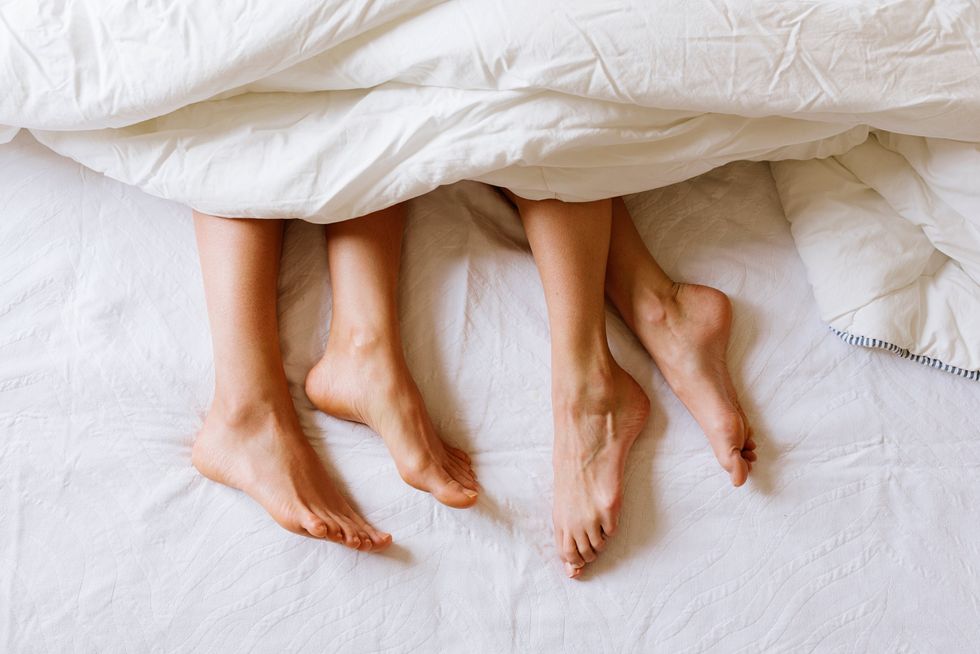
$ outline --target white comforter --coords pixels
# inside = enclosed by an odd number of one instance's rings
[[[825,321],[863,343],[885,346],[964,374],[980,370],[980,150],[980,7],[970,0],[869,2],[712,0],[661,2],[477,0],[279,1],[275,3],[109,0],[97,4],[4,0],[0,13],[0,124],[31,129],[43,144],[107,175],[210,213],[233,216],[298,217],[321,222],[350,218],[465,178],[502,185],[526,196],[584,200],[661,187],[737,159],[779,161],[773,172]]]

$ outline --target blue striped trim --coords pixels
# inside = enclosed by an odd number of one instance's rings
[[[960,376],[973,381],[980,381],[980,370],[967,370],[950,365],[936,359],[912,353],[909,350],[878,339],[855,335],[830,327],[830,330],[848,344],[871,348],[883,349],[910,360]]]

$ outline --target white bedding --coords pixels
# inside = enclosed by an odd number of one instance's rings
[[[315,225],[294,221],[287,230],[280,310],[287,370],[305,428],[368,518],[393,534],[397,545],[384,556],[359,554],[285,533],[245,496],[202,479],[189,464],[190,444],[209,400],[212,379],[208,331],[188,209],[105,178],[50,152],[22,134],[0,152],[0,646],[3,652],[505,652],[800,652],[972,652],[980,641],[977,500],[980,495],[980,385],[879,352],[849,347],[827,331],[818,314],[766,163],[739,163],[627,200],[648,246],[675,277],[717,285],[735,298],[736,318],[731,357],[738,388],[758,433],[760,460],[747,487],[732,489],[692,421],[618,319],[610,316],[613,351],[650,394],[655,412],[629,461],[622,531],[580,584],[563,578],[551,537],[548,337],[543,296],[518,222],[496,194],[475,183],[455,184],[413,201],[402,276],[403,326],[409,362],[444,437],[473,452],[485,492],[474,511],[452,511],[402,484],[379,439],[366,429],[314,414],[299,383],[322,349],[329,308],[324,252]]]
[[[5,0],[0,12],[0,143],[18,128],[29,128],[42,143],[88,167],[157,195],[219,216],[298,217],[322,223],[351,218],[465,179],[494,183],[529,198],[597,199],[664,187],[736,160],[776,161],[776,182],[824,319],[851,340],[882,345],[974,379],[980,378],[980,44],[980,6],[972,0],[781,1],[693,0],[639,3],[620,0],[481,0],[201,2],[190,0],[75,2]]]

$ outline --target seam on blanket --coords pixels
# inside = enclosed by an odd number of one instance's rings
[[[973,381],[980,381],[980,370],[968,370],[947,364],[937,359],[913,353],[906,349],[885,341],[873,338],[851,334],[851,333],[839,330],[833,327],[828,327],[832,332],[850,345],[887,350],[901,357],[966,378]]]

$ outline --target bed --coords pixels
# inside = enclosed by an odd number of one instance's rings
[[[0,151],[0,650],[8,652],[624,652],[973,651],[980,640],[977,499],[980,495],[980,385],[889,353],[847,345],[821,321],[767,163],[734,162],[689,180],[627,198],[645,243],[673,277],[716,285],[734,298],[736,316],[730,358],[737,386],[758,435],[760,460],[747,486],[733,490],[694,423],[616,315],[608,315],[613,352],[650,395],[654,414],[629,458],[621,532],[579,583],[565,579],[552,543],[548,336],[543,295],[518,221],[500,196],[476,181],[447,185],[411,201],[401,286],[402,321],[408,360],[442,436],[472,453],[485,491],[476,509],[455,512],[401,483],[380,439],[364,428],[315,413],[300,383],[322,350],[330,313],[324,248],[316,225],[292,220],[287,229],[279,306],[287,375],[307,434],[367,519],[394,535],[395,545],[383,555],[364,554],[285,533],[247,496],[203,479],[190,465],[190,445],[208,404],[213,380],[208,330],[188,208],[101,176],[43,147],[24,131]]]

